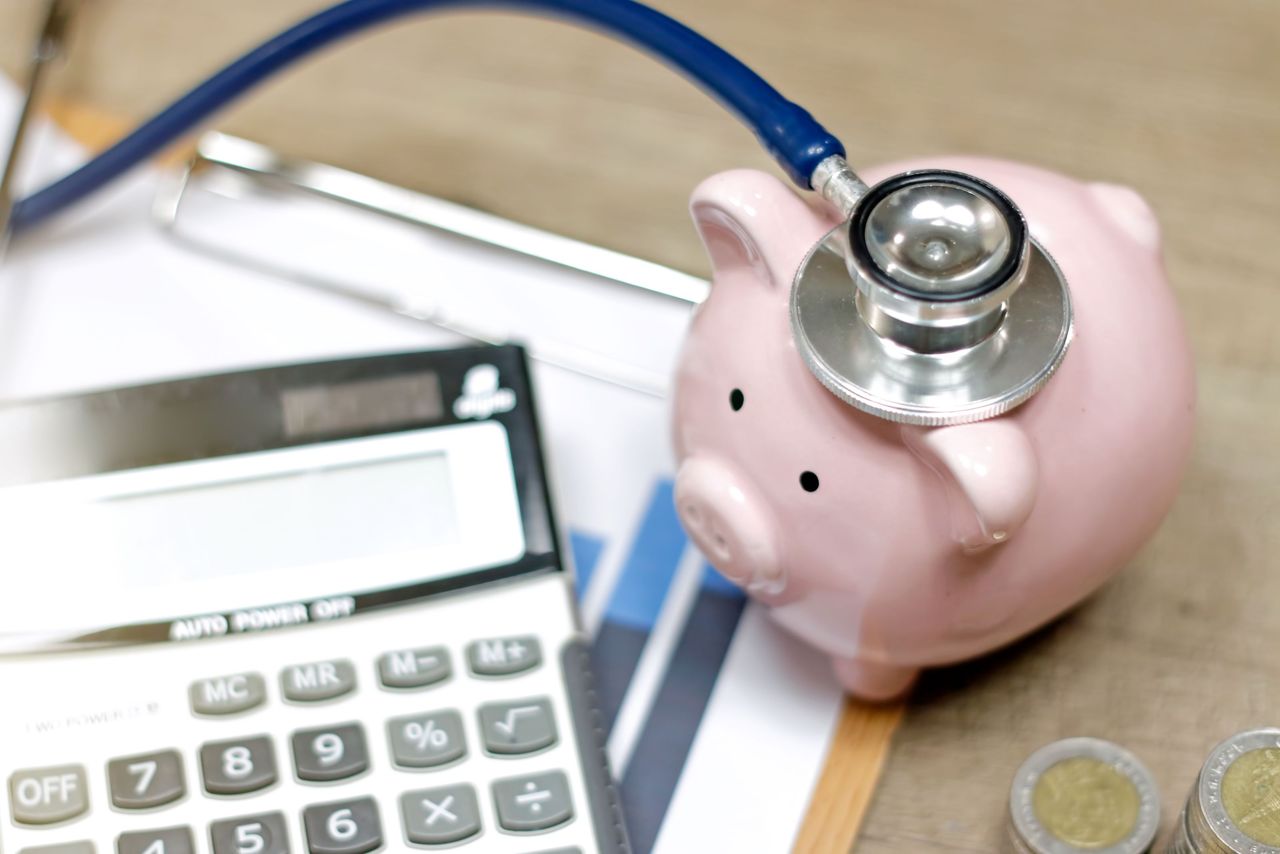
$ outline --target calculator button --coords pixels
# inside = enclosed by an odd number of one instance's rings
[[[460,841],[476,834],[481,830],[481,820],[475,791],[469,784],[460,784],[449,786],[405,792],[400,799],[400,808],[406,836],[412,843],[428,845],[442,845]]]
[[[360,774],[369,767],[369,759],[366,741],[363,729],[357,722],[297,731],[292,735],[291,740],[295,771],[299,779],[314,782],[324,782],[337,780]]]
[[[396,765],[409,768],[424,768],[437,766],[451,762],[465,755],[466,748],[461,717],[456,710],[442,710],[390,719],[387,725],[392,757]]]
[[[357,799],[307,807],[304,811],[303,818],[309,854],[363,854],[382,846],[382,831],[377,808],[373,798]]]
[[[530,636],[495,638],[476,641],[468,645],[466,652],[470,668],[473,674],[481,676],[507,676],[528,671],[538,666],[542,659],[540,645],[536,637]]]
[[[187,827],[173,827],[162,829],[122,833],[116,840],[116,854],[194,854],[195,848],[191,830]]]
[[[492,787],[498,820],[504,829],[517,832],[542,830],[556,826],[570,819],[573,814],[567,779],[562,772],[555,771],[495,781]]]
[[[485,704],[478,709],[479,723],[485,749],[490,753],[508,755],[524,754],[545,748],[556,742],[557,734],[549,699],[544,698],[537,699]]]
[[[282,692],[285,699],[295,702],[318,702],[336,698],[351,692],[356,686],[355,668],[349,660],[332,660],[288,666],[281,673]]]
[[[190,705],[194,713],[208,716],[233,714],[251,709],[266,701],[266,682],[258,673],[243,673],[197,680],[189,686]]]
[[[226,741],[205,743],[200,749],[199,754],[204,787],[210,794],[227,795],[243,794],[261,789],[274,783],[278,777],[274,754],[270,738],[266,735]]]
[[[85,768],[79,764],[16,770],[9,779],[9,793],[13,819],[20,824],[39,825],[55,823],[75,817],[86,811],[89,807]]]
[[[290,851],[284,817],[280,811],[217,821],[210,824],[210,835],[212,854],[286,854]]]
[[[95,854],[95,847],[91,841],[79,841],[75,842],[43,846],[28,847],[19,850],[18,854]]]
[[[448,652],[444,647],[436,646],[395,651],[384,654],[378,659],[378,671],[381,684],[387,688],[406,689],[421,688],[443,681],[451,675],[452,669]]]
[[[185,793],[185,787],[182,760],[178,752],[173,750],[156,752],[115,759],[108,762],[107,769],[112,804],[121,809],[143,809],[161,806],[178,799]]]

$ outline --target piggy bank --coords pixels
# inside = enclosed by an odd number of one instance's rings
[[[1193,367],[1182,323],[1163,273],[1158,226],[1139,195],[1124,187],[1079,181],[1025,165],[976,158],[895,164],[871,178],[924,167],[968,172],[1000,188],[1022,208],[1031,234],[1057,263],[1069,284],[1075,335],[1056,373],[1028,401],[997,417],[954,426],[912,427],[862,412],[833,395],[809,372],[793,340],[788,303],[794,276],[806,253],[838,223],[834,213],[802,200],[774,177],[747,169],[715,175],[696,188],[690,209],[714,270],[710,295],[695,313],[676,373],[673,437],[679,462],[674,498],[684,527],[712,565],[767,606],[776,622],[830,656],[837,676],[848,692],[866,699],[888,699],[907,691],[922,668],[955,662],[997,648],[1049,621],[1094,591],[1129,560],[1158,525],[1172,503],[1191,442],[1194,401]]]

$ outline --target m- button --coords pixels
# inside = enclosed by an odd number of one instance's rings
[[[383,654],[378,661],[379,680],[384,687],[396,689],[412,689],[425,687],[443,681],[451,675],[451,665],[448,652],[443,646],[399,650]]]
[[[530,635],[517,637],[497,638],[481,640],[468,644],[467,655],[470,668],[473,673],[480,676],[507,676],[533,669],[541,663],[541,651],[538,639]]]
[[[89,808],[85,769],[79,765],[64,765],[41,768],[18,770],[9,778],[9,789],[12,817],[18,823],[30,825],[52,824],[78,816]]]
[[[264,678],[256,673],[242,673],[197,680],[189,686],[190,705],[194,713],[202,715],[228,715],[248,710],[262,704],[267,696]]]

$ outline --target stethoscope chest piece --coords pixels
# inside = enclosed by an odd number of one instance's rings
[[[1072,311],[1067,283],[1052,259],[1028,233],[1020,211],[996,188],[962,172],[928,171],[898,175],[871,188],[854,204],[850,219],[828,233],[802,262],[792,288],[790,310],[795,343],[808,368],[829,391],[856,408],[895,422],[932,426],[971,422],[1001,414],[1026,401],[1045,384],[1064,357],[1072,335]]]

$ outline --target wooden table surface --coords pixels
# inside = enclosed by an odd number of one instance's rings
[[[833,3],[820,0],[665,0],[660,5],[738,53],[842,136],[854,164],[955,151],[1023,159],[1074,175],[1129,184],[1147,196],[1163,223],[1169,274],[1185,311],[1197,357],[1201,400],[1196,448],[1180,499],[1164,528],[1128,571],[1072,615],[1018,645],[972,664],[930,673],[904,708],[848,704],[796,850],[810,852],[850,850],[872,852],[997,851],[1010,776],[1029,751],[1054,738],[1086,733],[1122,742],[1148,762],[1163,789],[1166,833],[1201,760],[1215,741],[1241,728],[1280,722],[1280,336],[1280,6],[1272,0],[1074,0],[905,0],[895,3]],[[705,175],[734,165],[772,168],[746,132],[690,86],[642,56],[562,25],[504,15],[479,14],[416,21],[339,48],[248,99],[217,123],[220,129],[704,275],[707,267],[685,212],[686,194]],[[127,119],[143,116],[257,39],[323,3],[312,0],[96,0],[85,5],[68,64],[54,75],[61,116],[83,138],[101,144]],[[15,72],[32,34],[36,3],[6,0],[0,4],[0,67]]]

